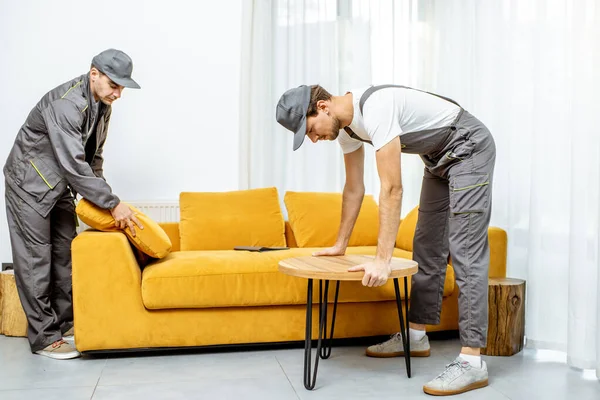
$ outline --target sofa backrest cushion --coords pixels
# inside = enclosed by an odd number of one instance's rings
[[[277,189],[273,187],[229,192],[184,192],[180,194],[180,243],[181,251],[200,250],[231,250],[238,246],[252,246],[281,247],[286,246],[284,220],[279,202]]]
[[[284,198],[285,205],[288,212],[288,217],[294,236],[299,247],[328,247],[335,244],[341,219],[342,203],[342,193],[291,192],[287,192]],[[349,241],[349,246],[373,246],[377,244],[379,225],[378,207],[373,197],[369,195],[364,197],[364,199],[352,234]]]
[[[418,217],[418,205],[408,213],[405,218],[401,221],[396,239],[396,247],[400,249],[412,252],[413,250],[413,242],[415,234],[416,225]]]
[[[135,238],[129,228],[124,229],[123,231],[133,245],[139,250],[151,257],[158,258],[164,258],[171,252],[172,244],[167,234],[160,225],[133,206],[128,205],[134,212],[136,217],[142,225],[144,229],[135,226],[136,235]],[[95,229],[108,232],[117,231],[121,231],[115,225],[115,221],[110,211],[100,208],[89,201],[85,199],[81,199],[76,206],[76,212],[82,222]]]
[[[290,221],[286,221],[285,224],[285,229],[286,243],[287,247],[293,248],[297,248],[298,246],[293,231],[289,222]]]
[[[158,223],[168,236],[172,244],[171,252],[175,252],[180,251],[180,241],[179,226],[179,222],[162,222]]]

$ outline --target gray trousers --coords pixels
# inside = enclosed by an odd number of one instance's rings
[[[414,240],[413,259],[419,263],[418,273],[413,276],[410,303],[410,321],[419,324],[439,324],[443,290],[449,253],[450,254],[459,291],[459,327],[461,344],[466,347],[482,348],[486,346],[488,319],[488,286],[489,254],[488,231],[492,201],[492,182],[496,151],[494,141],[488,129],[479,120],[464,111],[446,141],[432,154],[422,157],[426,165],[422,186],[418,219]]]
[[[10,187],[6,184],[6,205],[17,290],[28,322],[28,337],[32,352],[37,351],[62,338],[63,334],[73,326],[71,263],[71,243],[76,234],[76,224],[73,198],[68,188],[62,195],[48,216],[44,218],[22,200]]]

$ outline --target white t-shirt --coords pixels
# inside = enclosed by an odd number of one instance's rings
[[[349,128],[362,139],[371,141],[375,150],[379,150],[393,139],[402,134],[450,126],[460,112],[460,107],[448,101],[431,94],[408,88],[387,88],[374,91],[364,104],[362,116],[359,106],[360,98],[369,87],[349,91],[353,94],[354,116]],[[342,129],[337,138],[344,154],[350,153],[360,148],[364,142],[352,138]]]

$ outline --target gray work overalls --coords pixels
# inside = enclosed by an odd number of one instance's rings
[[[410,298],[410,321],[419,324],[439,325],[443,291],[448,257],[450,253],[459,291],[459,325],[461,344],[466,347],[482,348],[486,346],[488,318],[488,287],[489,255],[488,231],[492,201],[492,182],[496,153],[494,140],[485,125],[461,107],[458,115],[450,126],[428,130],[403,133],[400,137],[402,152],[420,155],[425,165],[414,244],[413,259],[419,263],[418,273],[413,276]],[[365,102],[373,92],[388,88],[416,89],[393,85],[370,86],[359,101],[361,114]],[[348,128],[347,132],[353,138],[364,141]],[[456,102],[447,98],[429,93],[459,106]]]
[[[76,221],[73,192],[77,192],[100,207],[107,209],[115,208],[120,201],[103,178],[103,165],[102,150],[106,138],[112,107],[99,103],[98,118],[93,118],[89,75],[85,74],[61,85],[47,93],[36,105],[19,131],[4,168],[6,209],[12,249],[14,270],[19,297],[28,321],[28,338],[33,353],[62,338],[63,334],[73,326],[71,267],[71,243],[76,233]]]

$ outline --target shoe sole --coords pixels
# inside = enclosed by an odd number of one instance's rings
[[[56,353],[48,352],[42,350],[35,353],[50,358],[60,360],[64,360],[77,358],[81,356],[82,355],[78,352],[64,353]]]
[[[379,358],[383,358],[404,357],[405,354],[404,351],[399,352],[383,353],[372,352],[367,349],[365,354],[370,357]],[[430,349],[419,351],[411,351],[410,354],[411,357],[430,357]]]
[[[433,389],[429,388],[424,385],[423,390],[426,394],[437,396],[444,396],[460,394],[468,391],[477,389],[482,388],[488,386],[488,379],[484,379],[486,380],[475,382],[461,389],[452,391],[445,391]]]

